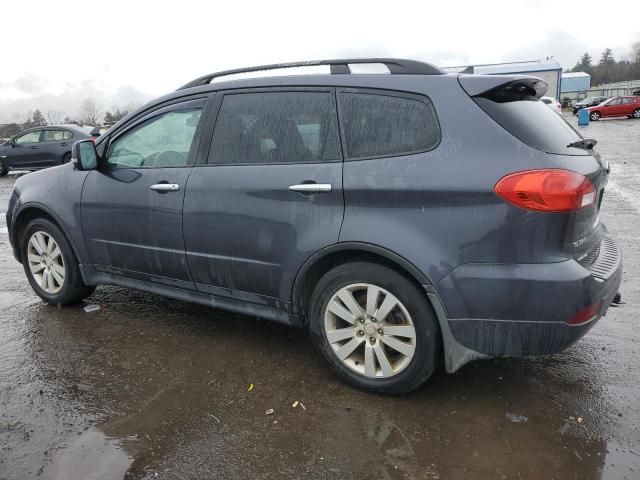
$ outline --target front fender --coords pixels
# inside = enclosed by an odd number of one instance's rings
[[[25,221],[36,216],[39,212],[50,217],[62,231],[73,248],[79,263],[84,263],[89,259],[82,232],[80,209],[82,188],[88,172],[75,170],[71,163],[31,173],[19,178],[15,187],[20,193],[20,197],[14,209],[10,232],[10,240],[15,249],[19,250],[17,236]]]

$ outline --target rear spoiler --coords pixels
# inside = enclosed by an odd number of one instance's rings
[[[531,76],[517,75],[459,75],[458,80],[461,86],[470,97],[482,97],[490,99],[497,102],[506,102],[520,100],[533,100],[538,99],[544,95],[548,88],[548,84],[540,78]]]

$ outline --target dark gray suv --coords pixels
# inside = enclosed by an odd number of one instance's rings
[[[15,254],[36,293],[52,305],[69,305],[86,297],[100,284],[120,285],[307,328],[318,351],[340,377],[359,388],[386,393],[404,393],[424,383],[442,361],[448,373],[477,358],[549,354],[562,351],[584,335],[605,312],[617,293],[621,279],[621,254],[598,217],[609,167],[593,149],[595,141],[584,138],[538,99],[548,88],[542,79],[524,76],[447,75],[427,63],[395,59],[362,59],[298,63],[223,72],[200,78],[130,114],[97,140],[75,143],[72,163],[17,179],[6,217]],[[254,72],[277,69],[289,75],[247,78]]]

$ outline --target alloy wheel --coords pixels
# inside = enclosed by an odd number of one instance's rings
[[[65,267],[62,253],[55,239],[49,234],[43,231],[37,231],[29,239],[27,251],[28,258],[27,259],[30,271],[34,279],[40,288],[49,294],[56,294],[62,289],[65,279]]]
[[[409,313],[400,300],[388,291],[378,286],[367,283],[356,283],[341,288],[331,297],[326,307],[324,317],[324,333],[337,358],[350,369],[366,377],[373,378],[390,378],[401,372],[410,362],[416,352],[416,332],[414,323]]]

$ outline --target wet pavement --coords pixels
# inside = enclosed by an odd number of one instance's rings
[[[363,393],[344,386],[328,372],[312,349],[305,332],[266,322],[115,287],[100,287],[88,301],[103,308],[89,314],[79,307],[59,309],[44,305],[30,289],[21,267],[12,257],[3,220],[0,235],[0,479],[238,478],[381,479],[640,479],[640,158],[640,121],[624,120],[594,122],[582,133],[599,140],[598,149],[611,164],[612,172],[601,216],[620,245],[624,254],[623,307],[612,308],[584,339],[564,353],[544,358],[491,360],[472,363],[453,375],[438,373],[424,388],[398,399]],[[15,176],[0,179],[0,212],[5,211]]]

